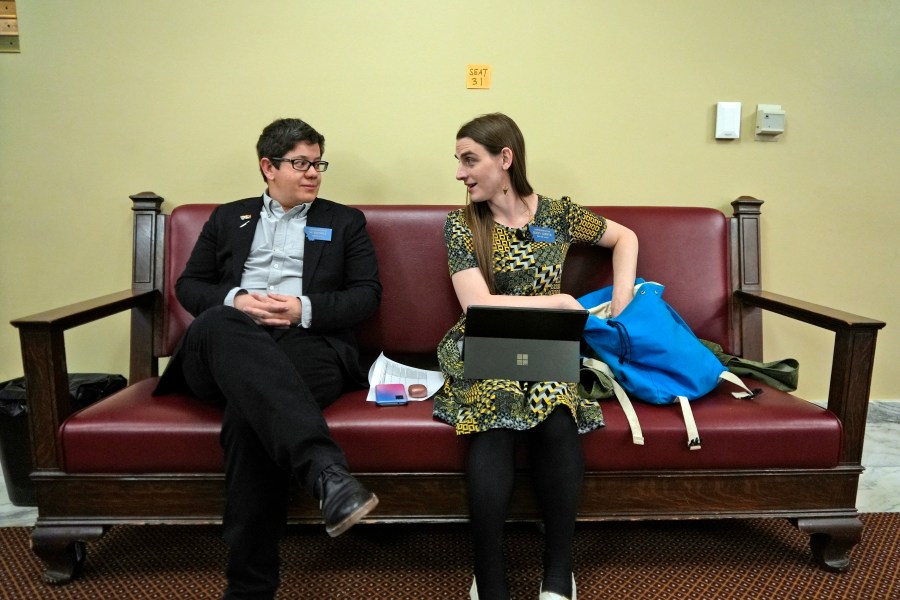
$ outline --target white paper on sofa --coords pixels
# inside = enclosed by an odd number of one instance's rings
[[[370,386],[366,400],[370,402],[375,402],[375,394],[374,389],[376,385],[386,383],[399,383],[407,387],[412,384],[423,384],[427,389],[427,396],[423,398],[407,398],[411,401],[426,400],[436,393],[444,383],[444,378],[441,372],[415,368],[391,360],[381,353],[371,367],[368,376]]]

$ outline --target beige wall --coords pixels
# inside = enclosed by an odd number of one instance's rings
[[[21,54],[0,54],[0,322],[128,286],[130,269],[130,194],[150,189],[166,197],[168,206],[192,201],[221,202],[262,192],[253,149],[259,130],[276,116],[301,116],[325,133],[330,162],[322,194],[347,203],[461,203],[465,194],[454,177],[454,132],[462,122],[480,113],[501,110],[517,119],[528,139],[531,181],[540,192],[594,204],[692,204],[728,210],[731,199],[746,194],[764,199],[764,283],[770,290],[887,321],[879,340],[873,398],[900,398],[900,311],[897,300],[900,168],[900,3],[889,0],[753,0],[649,0],[532,2],[300,1],[88,0],[76,2],[18,2]],[[768,318],[767,360],[794,355],[802,364],[801,392],[812,399],[826,396],[831,335]],[[70,335],[70,370],[127,372],[123,316]],[[788,130],[776,144],[753,141],[754,113],[758,102],[784,105]],[[716,101],[743,101],[742,139],[725,143],[711,139]],[[15,328],[0,325],[0,381],[22,371]],[[464,74],[467,63],[491,63],[495,72],[490,91],[465,90]]]

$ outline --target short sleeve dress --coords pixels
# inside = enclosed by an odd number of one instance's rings
[[[455,426],[458,435],[496,428],[527,430],[542,422],[557,407],[564,406],[573,414],[580,434],[604,426],[602,412],[598,401],[579,397],[576,382],[522,382],[496,379],[464,379],[461,347],[465,332],[465,313],[438,344],[439,365],[446,379],[444,385],[435,397],[433,413],[436,418]],[[527,296],[548,295],[560,293],[562,268],[568,249],[572,243],[598,243],[606,230],[606,220],[565,197],[557,200],[539,196],[537,211],[529,226],[553,230],[553,241],[535,241],[535,235],[529,235],[528,228],[514,229],[495,223],[493,239],[495,285],[498,294]],[[471,233],[461,208],[448,214],[444,229],[450,275],[477,266]]]

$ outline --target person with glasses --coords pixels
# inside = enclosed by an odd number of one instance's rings
[[[468,306],[485,305],[584,310],[574,297],[560,292],[563,263],[572,243],[591,244],[611,249],[613,272],[612,314],[618,315],[632,300],[638,252],[638,238],[629,228],[597,215],[565,197],[556,199],[537,194],[526,178],[525,140],[517,124],[504,113],[482,115],[463,125],[456,134],[457,179],[467,187],[467,206],[448,213],[444,229],[451,280],[464,314],[439,343],[438,356],[446,383],[434,398],[434,416],[455,426],[457,433],[468,437],[467,488],[475,563],[470,599],[507,600],[510,596],[506,578],[502,545],[504,525],[515,478],[516,444],[521,440],[528,449],[533,485],[544,524],[543,580],[537,588],[540,600],[576,600],[572,550],[578,498],[584,473],[579,435],[604,425],[599,403],[579,398],[576,382],[527,382],[492,379],[477,380],[464,378],[463,347]]]
[[[274,598],[279,582],[279,541],[286,523],[288,499],[293,479],[320,502],[327,533],[337,537],[374,510],[379,500],[351,475],[343,452],[333,439],[321,411],[349,387],[367,387],[367,377],[360,365],[352,328],[373,314],[380,303],[382,289],[375,255],[362,211],[317,196],[328,162],[322,160],[324,137],[300,119],[278,119],[264,129],[257,142],[258,165],[267,188],[262,195],[220,205],[211,214],[175,287],[178,301],[195,317],[161,378],[156,394],[185,389],[204,401],[222,405],[224,413],[220,439],[224,449],[226,498],[222,534],[228,546],[226,599]]]

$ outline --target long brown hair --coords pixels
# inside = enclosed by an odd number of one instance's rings
[[[457,132],[456,139],[469,138],[481,145],[493,156],[499,155],[504,147],[512,150],[512,162],[508,170],[512,186],[519,198],[524,199],[534,192],[526,177],[525,142],[520,129],[510,117],[501,113],[492,113],[479,116],[465,124]],[[473,248],[479,268],[487,284],[490,293],[495,293],[493,262],[493,216],[486,202],[472,203],[468,195],[464,215],[473,235]]]

